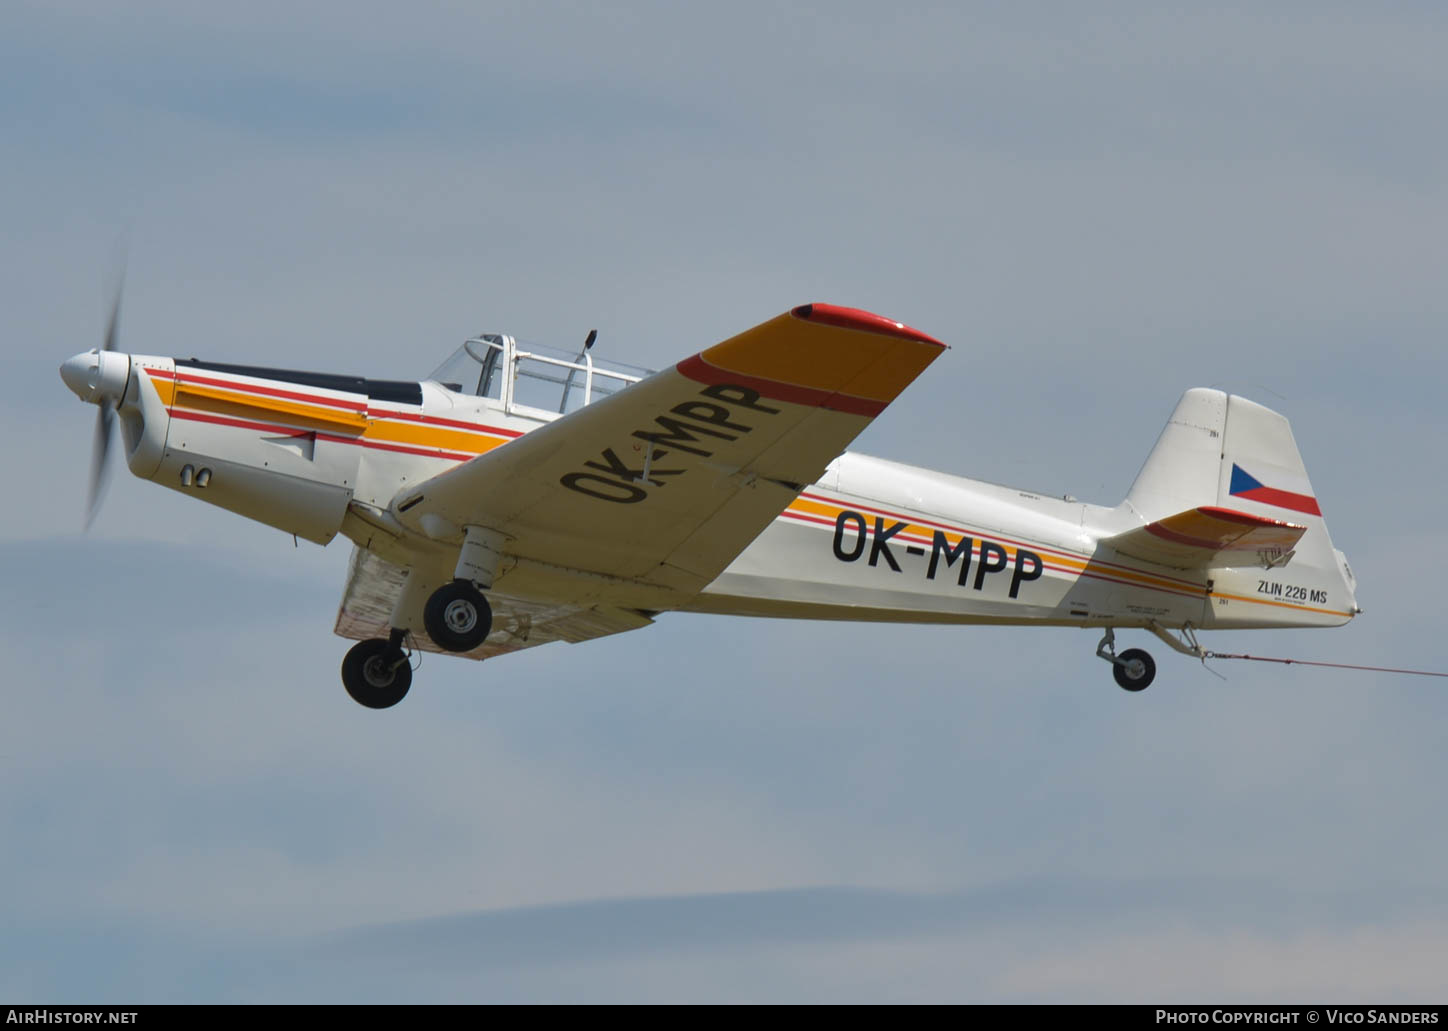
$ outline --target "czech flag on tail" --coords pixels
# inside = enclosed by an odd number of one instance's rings
[[[1322,516],[1316,499],[1309,495],[1296,493],[1267,486],[1234,463],[1232,469],[1230,484],[1230,494],[1234,497],[1238,497],[1315,516]]]

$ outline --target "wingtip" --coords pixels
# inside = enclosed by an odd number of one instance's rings
[[[903,323],[864,310],[819,303],[799,305],[790,311],[795,318],[821,324],[897,337],[928,344],[947,350],[948,345]]]

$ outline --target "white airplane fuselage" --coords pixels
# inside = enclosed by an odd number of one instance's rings
[[[1357,612],[1351,575],[1322,532],[1316,560],[1195,570],[1165,566],[1118,553],[1103,542],[1148,520],[1131,504],[1104,507],[991,484],[847,452],[810,485],[703,591],[686,597],[640,584],[637,608],[781,617],[904,622],[1198,628],[1341,625]],[[440,384],[351,379],[110,352],[109,361],[130,360],[123,388],[112,366],[90,392],[116,392],[129,466],[135,474],[323,545],[339,532],[391,562],[407,566],[431,561],[450,571],[457,550],[399,522],[397,508],[412,487],[558,418],[558,414],[451,390]],[[552,591],[561,577],[590,575],[588,568],[543,571],[525,555],[506,560],[492,589],[524,598]]]

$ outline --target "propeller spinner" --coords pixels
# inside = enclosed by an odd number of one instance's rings
[[[78,354],[67,360],[60,367],[61,378],[81,400],[99,405],[94,438],[85,521],[85,527],[88,531],[96,516],[104,488],[117,406],[124,396],[130,369],[130,356],[116,352],[121,293],[118,288],[113,304],[102,348]]]

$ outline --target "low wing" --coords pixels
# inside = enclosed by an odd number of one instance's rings
[[[479,660],[555,641],[579,642],[649,625],[653,621],[637,611],[581,604],[531,602],[490,591],[489,600],[493,610],[493,629],[484,644],[464,655]],[[388,637],[394,601],[401,592],[407,571],[361,548],[354,548],[334,631],[342,637],[357,640]],[[420,625],[412,633],[413,645],[424,650],[452,654],[434,644]]]
[[[1275,520],[1219,507],[1201,507],[1187,510],[1102,541],[1120,553],[1162,565],[1184,569],[1202,569],[1217,566],[1248,565],[1272,566],[1284,562],[1306,530],[1305,526]]]
[[[650,609],[674,608],[710,582],[944,349],[944,344],[899,323],[853,309],[809,304],[757,326],[626,389],[578,410],[399,495],[391,510],[404,525],[437,541],[460,541],[463,526],[480,525],[507,535],[509,561],[497,590],[522,596]]]

